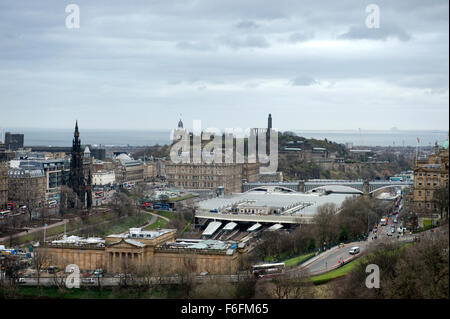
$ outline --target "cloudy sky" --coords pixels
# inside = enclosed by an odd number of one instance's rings
[[[174,128],[181,114],[186,127],[192,127],[192,120],[199,119],[204,127],[245,127],[265,126],[268,112],[274,117],[274,127],[281,129],[313,130],[374,129],[428,129],[449,130],[449,42],[448,38],[449,10],[447,0],[369,1],[324,0],[310,1],[288,0],[145,0],[127,1],[111,0],[31,1],[1,0],[0,8],[0,127],[23,127],[71,128],[76,118],[83,128],[166,129]],[[66,28],[66,5],[76,3],[80,9],[80,29]],[[368,15],[366,6],[374,2],[380,7],[380,29],[367,29],[365,22]]]

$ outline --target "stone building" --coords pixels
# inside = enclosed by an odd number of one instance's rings
[[[25,205],[30,207],[35,206],[40,206],[45,205],[47,184],[47,179],[43,169],[10,168],[8,172],[8,201],[20,205]]]
[[[417,158],[414,167],[414,186],[412,199],[414,208],[418,212],[423,212],[422,215],[432,216],[431,217],[439,218],[439,204],[437,198],[437,192],[441,189],[449,188],[449,158],[448,141],[445,142],[441,148],[436,144],[434,153],[425,158]]]
[[[104,171],[111,171],[115,169],[115,166],[113,162],[107,161],[98,160],[94,158],[93,160],[92,167],[93,172]]]
[[[278,171],[274,173],[268,173],[260,174],[260,178],[259,181],[262,182],[283,182],[283,173],[280,171]]]
[[[96,186],[103,186],[110,185],[110,186],[115,184],[116,179],[114,171],[98,171],[92,174],[92,184]]]
[[[60,196],[61,186],[69,184],[70,172],[70,164],[69,160],[65,159],[33,159],[29,160],[19,160],[19,167],[25,169],[34,169],[43,170],[46,177],[46,202],[53,200],[60,201]]]
[[[156,161],[151,161],[149,162],[145,162],[143,165],[143,177],[144,181],[150,181],[155,180],[158,174],[158,170],[157,163]]]
[[[186,270],[188,264],[189,270],[196,274],[206,271],[210,274],[236,274],[239,268],[244,267],[247,261],[247,251],[244,245],[237,246],[236,242],[226,242],[211,240],[185,239],[175,239],[176,229],[164,229],[153,231],[144,231],[139,228],[131,228],[127,233],[108,236],[104,239],[98,238],[89,238],[85,239],[73,236],[40,244],[35,249],[43,254],[47,259],[49,264],[57,266],[63,269],[70,264],[77,264],[81,270],[91,270],[102,268],[108,273],[139,273],[141,269],[151,270],[162,275],[179,274]]]
[[[144,163],[140,160],[135,160],[129,156],[125,154],[120,154],[114,159],[114,163],[115,167],[114,170],[116,177],[116,183],[123,183],[127,182],[134,183],[140,183],[144,181]]]
[[[177,163],[169,162],[165,164],[166,180],[169,186],[186,189],[209,189],[214,190],[223,185],[225,194],[229,194],[233,192],[241,192],[242,188],[243,170],[243,164],[227,163],[214,163],[210,164],[204,163],[200,163],[196,164],[192,163]]]
[[[258,182],[260,179],[260,163],[252,163],[245,162],[243,165],[242,179],[246,181],[247,182]]]
[[[8,170],[5,164],[5,163],[0,162],[0,210],[5,209],[7,208],[8,198]]]

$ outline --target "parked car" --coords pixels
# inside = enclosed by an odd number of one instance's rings
[[[67,268],[65,272],[68,273],[73,273],[75,271],[75,267],[74,266],[70,267],[68,270]]]
[[[360,248],[357,246],[353,246],[355,247],[351,247],[349,251],[349,254],[354,255],[354,254],[358,254],[360,252]]]
[[[103,270],[101,269],[96,269],[93,274],[98,277],[102,277],[103,273]]]
[[[90,278],[84,278],[82,279],[82,283],[87,284],[94,284],[96,282],[94,278],[88,277]]]

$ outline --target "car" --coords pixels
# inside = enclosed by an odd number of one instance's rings
[[[21,277],[22,278],[18,278],[18,283],[26,283],[26,282],[25,278]]]
[[[387,235],[390,236],[392,236],[392,232],[390,230]]]
[[[94,269],[96,270],[92,273],[96,276],[101,277],[103,274],[103,270],[101,269]]]
[[[68,273],[73,273],[75,271],[75,267],[73,265],[72,268],[71,266],[68,270],[67,267],[65,272]]]
[[[95,279],[90,277],[88,278],[84,278],[82,281],[83,283],[88,284],[93,284],[95,283]]]
[[[349,254],[354,255],[354,254],[358,254],[360,252],[360,248],[357,246],[353,246],[355,247],[351,247],[349,251]]]

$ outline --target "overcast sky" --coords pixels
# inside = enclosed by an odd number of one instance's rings
[[[448,0],[369,1],[229,0],[189,0],[181,1],[159,0],[126,1],[112,0],[31,1],[1,0],[0,5],[0,127],[21,127],[72,128],[76,118],[82,128],[172,129],[181,115],[186,127],[191,127],[194,119],[202,120],[202,127],[265,127],[268,112],[273,114],[274,127],[282,130],[293,129],[302,130],[383,129],[422,129],[449,130],[449,33]],[[380,29],[370,29],[365,26],[366,6],[374,2],[380,7]],[[65,22],[67,15],[65,8],[72,2],[80,7],[80,29],[67,29]]]

